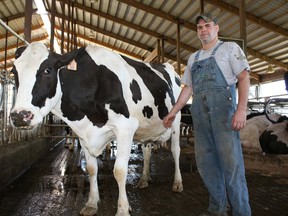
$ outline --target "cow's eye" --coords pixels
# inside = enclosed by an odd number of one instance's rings
[[[46,74],[50,74],[51,72],[51,68],[46,68],[44,72]]]

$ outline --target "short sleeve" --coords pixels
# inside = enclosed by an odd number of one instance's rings
[[[250,69],[248,61],[243,51],[237,43],[231,42],[230,45],[231,45],[230,50],[231,48],[230,62],[230,66],[231,64],[232,70],[234,75],[237,76],[244,70],[250,71]]]
[[[184,72],[183,76],[181,78],[181,83],[190,87],[192,87],[192,79],[191,68],[194,61],[195,55],[194,54],[190,55],[190,56],[188,60],[187,65]]]

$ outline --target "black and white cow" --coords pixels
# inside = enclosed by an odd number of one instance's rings
[[[175,169],[173,191],[178,192],[183,191],[182,180],[179,166],[180,148],[179,144],[180,124],[180,112],[176,117],[171,129],[163,128],[162,121],[174,104],[180,93],[180,85],[179,80],[172,66],[168,64],[143,63],[128,58],[103,48],[94,46],[83,47],[61,56],[57,54],[49,52],[46,46],[39,42],[35,42],[30,44],[18,59],[13,63],[19,78],[19,86],[15,106],[11,112],[11,120],[15,127],[26,129],[33,129],[50,111],[67,123],[77,135],[84,150],[87,163],[87,169],[90,175],[90,191],[88,201],[80,214],[85,215],[94,215],[97,211],[97,204],[99,200],[99,195],[97,179],[98,166],[96,157],[100,155],[107,144],[112,140],[117,140],[117,155],[113,172],[119,188],[118,206],[116,215],[129,215],[129,205],[126,190],[126,184],[129,156],[133,139],[142,143],[157,142],[166,142],[171,136],[171,149],[175,162]]]
[[[260,145],[259,138],[260,136],[267,127],[272,124],[272,122],[268,120],[266,116],[264,115],[258,115],[260,116],[255,116],[247,120],[246,126],[242,129],[240,131],[240,138],[242,146],[242,147],[246,148],[260,150],[258,151],[262,152],[262,149]],[[279,114],[269,114],[269,118],[275,121],[277,121],[281,115]]]
[[[280,121],[274,124],[269,125],[265,131],[263,132],[259,138],[259,141],[263,152],[267,153],[276,154],[288,154],[288,119],[286,116],[286,119]]]
[[[188,103],[181,109],[181,121],[180,119],[181,135],[183,136],[187,136],[192,132],[193,128],[193,124],[192,115],[190,109],[191,109],[191,105],[192,104]]]

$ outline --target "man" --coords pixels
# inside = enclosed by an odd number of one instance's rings
[[[246,109],[250,84],[249,77],[249,66],[244,54],[240,47],[236,43],[228,42],[220,42],[218,38],[219,26],[216,19],[210,14],[202,14],[196,18],[197,29],[197,33],[202,45],[202,49],[191,55],[182,79],[184,86],[177,102],[171,111],[163,120],[163,124],[166,128],[170,127],[176,115],[187,102],[193,92],[193,99],[191,110],[195,133],[195,154],[198,170],[210,194],[208,211],[200,215],[202,216],[216,215],[223,216],[227,216],[227,206],[230,204],[233,216],[250,216],[251,214],[241,145],[239,138],[239,130],[245,126],[246,122]],[[236,89],[235,85],[238,80],[238,103],[236,107]]]

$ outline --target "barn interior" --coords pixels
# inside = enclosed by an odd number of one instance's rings
[[[262,0],[258,1],[246,0],[98,0],[0,0],[0,45],[1,115],[0,166],[3,171],[0,175],[1,188],[0,215],[34,215],[58,215],[57,210],[62,215],[77,215],[87,196],[88,189],[85,170],[79,169],[80,148],[69,149],[65,148],[66,138],[75,138],[75,135],[65,135],[66,124],[50,114],[35,131],[19,131],[12,128],[9,122],[9,115],[15,101],[16,90],[12,69],[17,48],[35,41],[41,41],[52,51],[62,54],[83,46],[92,45],[101,46],[137,60],[147,62],[170,63],[179,75],[183,75],[189,56],[202,47],[197,35],[195,19],[201,12],[207,12],[217,16],[220,27],[220,40],[236,42],[245,52],[251,69],[250,74],[251,85],[248,106],[249,114],[268,113],[276,113],[288,116],[288,85],[284,78],[288,71],[288,4],[286,0]],[[173,170],[173,162],[168,149],[154,154],[151,167],[155,167],[152,173],[152,188],[141,193],[135,187],[141,168],[141,151],[135,145],[131,154],[131,172],[128,184],[132,208],[132,215],[198,215],[207,203],[208,196],[201,182],[193,156],[193,128],[183,124],[183,133],[181,137],[181,168],[184,175],[184,190],[186,190],[184,197],[177,195],[171,199],[170,189],[171,173],[165,173],[160,169]],[[253,215],[287,215],[288,175],[287,177],[288,159],[287,154],[266,154],[254,148],[243,148],[249,190],[251,190],[251,204],[254,211]],[[113,179],[112,168],[115,157],[115,145],[112,150],[108,155],[104,152],[102,157],[103,167],[102,184],[112,191],[102,192],[103,201],[99,215],[115,215],[117,198],[111,196],[117,193],[117,188],[108,184],[116,184]],[[50,161],[53,165],[48,163],[40,164],[38,159]],[[162,192],[156,197],[151,196],[158,190]],[[58,173],[61,167],[65,167],[64,173]],[[176,202],[181,204],[177,207],[171,205]],[[65,196],[71,200],[64,203]],[[38,199],[28,198],[37,195]],[[143,205],[149,205],[146,210]],[[19,195],[27,198],[20,199]],[[30,189],[24,189],[32,185]]]

